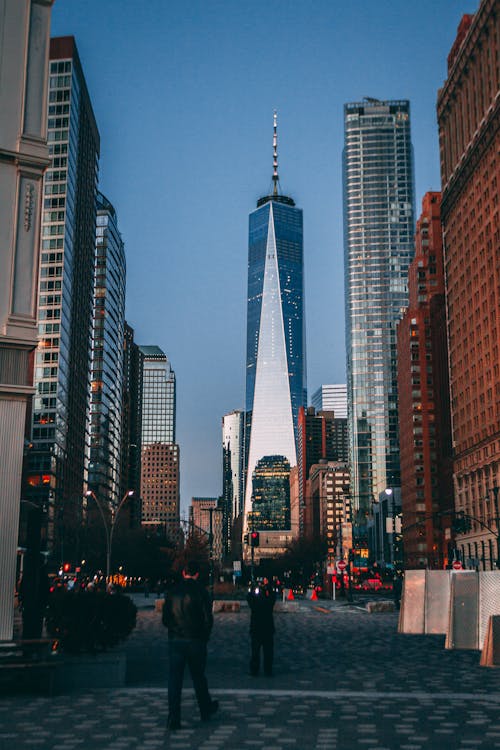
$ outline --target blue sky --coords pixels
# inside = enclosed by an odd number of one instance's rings
[[[216,496],[222,490],[221,417],[244,403],[248,213],[255,208],[256,199],[270,190],[272,170],[272,124],[274,108],[278,111],[280,187],[304,210],[308,389],[310,394],[323,383],[345,382],[341,157],[343,144],[343,104],[367,97],[410,100],[415,164],[417,216],[424,192],[440,188],[438,142],[435,107],[437,92],[446,77],[446,61],[462,14],[475,12],[479,0],[421,0],[417,3],[388,0],[147,0],[56,0],[52,14],[52,35],[75,35],[101,137],[100,188],[115,206],[127,253],[127,320],[135,329],[137,343],[159,345],[169,357],[177,377],[177,438],[181,448],[181,503],[184,516],[192,496]]]

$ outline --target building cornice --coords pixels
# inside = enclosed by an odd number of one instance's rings
[[[481,44],[481,37],[485,32],[490,13],[494,20],[497,13],[496,5],[498,5],[499,0],[483,0],[473,19],[468,33],[458,53],[446,80],[438,93],[437,106],[438,120],[442,115],[443,111],[449,106],[450,99],[454,98],[454,88],[459,85],[460,79],[464,73],[466,74],[470,57],[474,54],[474,50]]]
[[[444,224],[451,209],[461,192],[468,184],[478,165],[493,141],[500,127],[500,91],[494,103],[480,129],[463,158],[444,187],[442,195],[441,210],[442,220]]]

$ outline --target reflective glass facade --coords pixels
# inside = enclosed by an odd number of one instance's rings
[[[123,242],[118,230],[116,213],[113,207],[102,194],[98,192],[97,201],[94,311],[92,357],[90,423],[90,456],[88,476],[89,487],[102,500],[116,506],[120,501],[120,473],[122,420],[123,356],[126,263]]]
[[[306,404],[303,255],[303,223],[302,212],[289,197],[274,195],[261,199],[256,210],[250,215],[249,232],[246,385],[247,439],[247,475],[245,497],[245,517],[252,510],[252,475],[258,461],[267,456],[284,456],[293,467],[297,464],[297,423],[299,407]]]
[[[252,482],[253,500],[252,511],[248,520],[248,528],[273,531],[290,530],[290,463],[285,457],[276,455],[264,457],[258,461],[252,475]]]
[[[35,354],[34,384],[36,389],[32,418],[32,448],[29,456],[27,481],[31,492],[42,496],[47,513],[47,546],[62,556],[66,548],[75,551],[80,521],[89,443],[87,415],[89,398],[94,274],[96,205],[99,147],[99,136],[76,47],[72,36],[51,39],[48,105],[48,138],[51,163],[44,179],[41,249],[39,275],[38,347]]]
[[[397,394],[396,325],[408,303],[407,276],[413,253],[414,213],[413,160],[410,133],[410,109],[408,101],[389,101],[368,100],[345,105],[345,141],[343,165],[346,329],[348,416],[350,437],[351,489],[354,510],[369,511],[372,501],[387,487],[399,485],[399,448]]]

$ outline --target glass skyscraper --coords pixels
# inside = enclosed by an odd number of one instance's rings
[[[410,134],[410,107],[408,101],[383,101],[367,99],[361,102],[345,104],[345,144],[343,157],[345,282],[348,414],[350,441],[351,485],[353,510],[365,513],[383,490],[400,484],[397,388],[396,327],[408,303],[408,268],[413,256],[414,212],[413,158]]]
[[[252,476],[258,462],[265,457],[279,455],[287,459],[292,467],[297,464],[297,423],[299,406],[306,405],[305,338],[304,331],[303,224],[302,210],[296,207],[292,199],[279,193],[279,181],[277,172],[276,123],[275,118],[273,193],[259,199],[256,209],[250,214],[249,227],[246,380],[247,452],[245,503],[245,528],[248,524],[248,514],[252,509]]]
[[[124,359],[125,293],[126,262],[123,242],[118,229],[116,213],[114,208],[104,195],[98,192],[97,200],[94,313],[92,355],[90,423],[90,458],[88,476],[88,485],[102,501],[116,507],[120,500],[123,368]]]

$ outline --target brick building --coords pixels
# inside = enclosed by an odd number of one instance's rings
[[[494,566],[498,552],[495,539],[498,533],[498,489],[500,485],[500,367],[499,344],[500,298],[500,218],[498,201],[500,176],[499,154],[500,150],[500,0],[482,0],[475,16],[464,16],[448,60],[448,76],[438,96],[437,110],[439,127],[442,188],[441,216],[443,224],[453,446],[455,505],[473,518],[471,529],[458,537],[458,546],[467,565],[489,569]]]
[[[441,194],[429,191],[423,198],[421,215],[417,223],[415,239],[415,255],[409,269],[409,305],[399,325],[397,334],[401,485],[405,568],[440,568],[448,561],[448,543],[451,538],[451,516],[444,512],[453,507],[453,493],[451,463],[451,445],[444,284],[443,247],[440,214]]]

